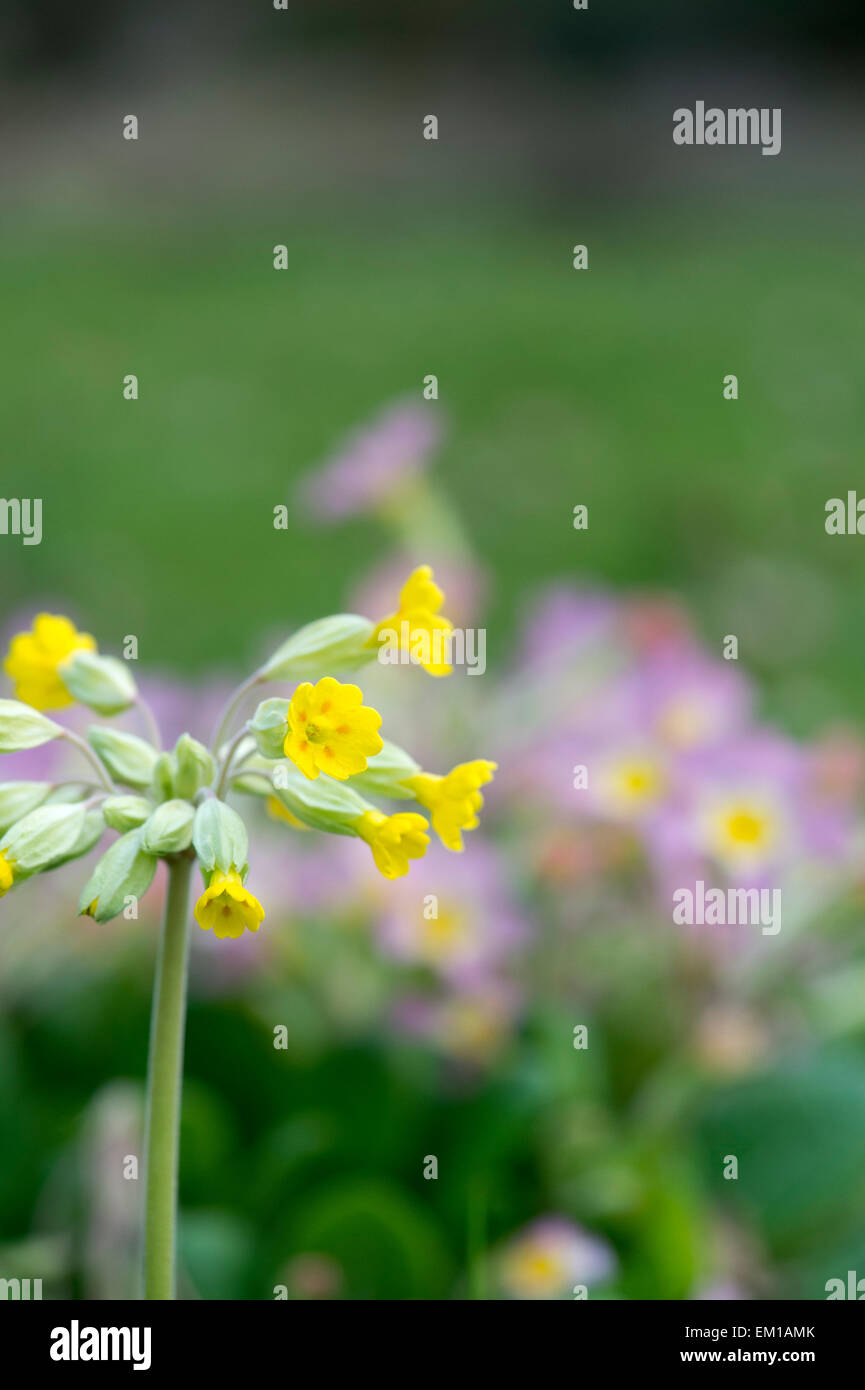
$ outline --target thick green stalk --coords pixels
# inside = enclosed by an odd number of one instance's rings
[[[145,1172],[144,1295],[147,1300],[172,1300],[175,1296],[175,1256],[180,1114],[187,986],[189,892],[194,858],[185,856],[171,862],[162,934],[159,947],[152,1010],[145,1137]]]

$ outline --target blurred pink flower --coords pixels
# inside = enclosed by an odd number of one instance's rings
[[[227,676],[216,676],[204,681],[191,682],[175,677],[153,675],[141,677],[140,684],[142,697],[150,706],[156,718],[164,747],[170,750],[181,734],[188,733],[205,744],[209,743],[214,728],[232,692],[236,688],[237,680]],[[142,732],[133,710],[120,722],[131,730]]]
[[[670,653],[681,647],[693,646],[694,640],[692,623],[681,602],[675,597],[663,595],[639,595],[624,599],[622,607],[622,626],[627,639],[636,652],[647,655]]]
[[[542,591],[529,606],[522,623],[522,638],[518,653],[517,667],[520,674],[528,677],[540,673],[547,674],[550,668],[567,668],[576,661],[585,659],[591,649],[610,642],[616,637],[620,622],[621,606],[617,599],[601,591],[580,592],[567,585],[556,585]]]
[[[749,1300],[749,1295],[743,1288],[730,1279],[716,1281],[699,1287],[691,1297],[696,1301],[745,1301]]]
[[[416,864],[410,877],[389,883],[375,929],[383,951],[410,965],[425,966],[465,991],[482,982],[523,944],[529,936],[528,924],[515,903],[510,887],[507,861],[490,845],[473,836],[468,852],[456,855],[433,844],[424,859]]]
[[[350,435],[337,455],[300,482],[297,496],[307,512],[320,520],[332,521],[373,510],[390,501],[393,490],[404,485],[423,471],[440,439],[441,431],[437,407],[410,400],[391,405],[366,426]]]
[[[842,727],[829,730],[812,745],[810,756],[810,780],[815,795],[837,803],[853,803],[861,800],[865,786],[865,743],[857,730]]]
[[[812,775],[812,751],[771,730],[757,727],[734,739],[682,759],[684,798],[675,811],[680,845],[707,866],[743,887],[760,886],[807,861],[840,864],[849,850],[853,823],[849,805],[819,795]]]
[[[404,996],[394,1005],[390,1016],[392,1025],[403,1034],[422,1040],[448,1057],[473,1069],[483,1067],[493,1060],[508,1039],[518,1016],[522,1001],[521,993],[514,982],[490,976],[468,988],[434,996],[414,994]]]
[[[501,1289],[507,1297],[520,1300],[556,1300],[572,1297],[576,1285],[591,1287],[608,1280],[616,1269],[616,1258],[610,1243],[561,1216],[552,1215],[540,1218],[518,1232],[499,1250],[495,1261]]]

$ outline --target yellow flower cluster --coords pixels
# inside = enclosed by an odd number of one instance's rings
[[[172,755],[131,736],[103,731],[96,764],[106,791],[103,808],[88,817],[122,832],[98,865],[81,896],[80,912],[108,921],[127,892],[147,891],[159,857],[196,853],[207,884],[194,906],[200,927],[230,939],[258,929],[265,915],[260,902],[245,888],[246,832],[240,817],[222,801],[222,787],[232,784],[233,760],[243,729],[225,751],[212,752],[185,735]],[[384,813],[369,804],[349,784],[367,774],[370,761],[384,752],[380,712],[366,705],[361,687],[327,676],[297,685],[289,701],[265,701],[261,707],[268,759],[284,755],[307,782],[325,778],[309,806],[302,795],[288,805],[276,795],[267,797],[270,813],[294,826],[355,835],[369,845],[377,870],[388,880],[407,874],[411,860],[423,857],[430,843],[428,819],[415,812]],[[372,661],[386,642],[400,647],[435,677],[450,674],[439,638],[454,631],[441,609],[445,599],[429,566],[419,566],[402,586],[396,611],[379,622],[344,614],[301,630],[246,684],[301,675],[307,667],[295,665],[297,654],[344,667]],[[61,709],[79,700],[101,713],[115,713],[139,699],[135,688],[116,690],[118,663],[98,655],[95,639],[63,616],[39,613],[31,629],[13,637],[4,664],[18,701],[38,712]],[[421,771],[408,755],[392,746],[371,775],[374,791],[404,799],[409,795],[429,814],[432,827],[448,850],[463,849],[462,832],[476,827],[483,798],[480,788],[491,780],[497,764],[481,759],[460,764],[443,776]],[[0,852],[0,897],[10,890],[16,875],[15,854]],[[64,842],[55,859],[86,852],[81,840]],[[122,796],[109,773],[142,795]],[[47,851],[33,861],[37,870],[52,863]],[[40,812],[50,837],[52,816]],[[338,795],[327,779],[346,786]],[[26,877],[34,865],[22,858]]]
[[[324,677],[314,685],[307,681],[297,687],[287,707],[283,752],[307,779],[315,780],[322,772],[342,782],[366,771],[369,761],[383,749],[380,713],[363,704],[363,693],[357,685],[340,683],[332,677]],[[462,831],[476,828],[483,798],[479,788],[491,780],[497,765],[492,761],[481,759],[457,765],[446,776],[422,773],[404,779],[402,784],[427,811],[443,846],[457,853],[463,849]],[[385,877],[392,878],[406,874],[410,859],[423,857],[429,844],[427,819],[415,813],[366,812],[356,822],[355,833],[370,845],[376,866]],[[439,613],[444,598],[428,566],[420,566],[413,572],[401,590],[398,611],[377,624],[368,643],[376,647],[385,632],[417,652],[416,634],[451,631],[453,625]],[[296,825],[298,819],[272,798],[271,814]],[[431,660],[424,663],[430,675],[446,675],[452,668]]]

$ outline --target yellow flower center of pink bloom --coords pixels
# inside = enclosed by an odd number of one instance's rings
[[[752,799],[743,797],[717,804],[704,815],[704,833],[708,849],[722,861],[741,863],[751,861],[771,851],[783,829],[783,819],[778,809],[756,796]]]
[[[737,843],[744,844],[755,844],[764,836],[765,822],[754,815],[747,812],[739,812],[728,818],[727,829],[731,839]]]

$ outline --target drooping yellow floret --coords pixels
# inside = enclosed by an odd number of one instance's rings
[[[429,824],[420,814],[400,812],[389,816],[377,811],[366,811],[355,825],[356,833],[370,846],[376,866],[385,878],[391,879],[405,875],[409,868],[409,859],[423,858],[429,845],[429,836],[425,833]]]
[[[453,630],[452,622],[438,612],[444,600],[443,592],[434,581],[432,567],[425,565],[414,570],[401,590],[398,611],[378,622],[370,639],[370,645],[407,650],[430,675],[441,676],[451,674],[452,668],[446,659],[448,646],[446,638]]]
[[[483,805],[483,796],[478,788],[490,781],[497,768],[497,763],[484,759],[458,764],[445,776],[422,773],[407,779],[405,784],[413,793],[418,802],[430,812],[432,825],[445,847],[456,852],[462,851],[463,847],[461,832],[478,826],[478,813]]]
[[[18,634],[12,640],[3,667],[15,684],[16,698],[40,711],[60,709],[75,702],[63,683],[59,671],[60,664],[77,651],[96,651],[96,642],[90,634],[78,632],[70,620],[62,616],[42,613],[35,618],[32,631]]]
[[[238,938],[243,936],[244,930],[256,932],[264,918],[264,909],[258,900],[243,886],[239,874],[233,871],[226,874],[217,870],[212,876],[208,885],[195,904],[194,915],[199,925],[205,930],[213,930],[217,938]]]

